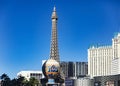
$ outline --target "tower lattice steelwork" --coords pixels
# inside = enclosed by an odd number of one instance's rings
[[[51,16],[52,20],[52,33],[51,44],[50,57],[50,58],[55,60],[59,62],[60,61],[59,58],[58,45],[57,31],[57,24],[58,16],[57,18],[56,8],[54,7],[52,14],[52,18]]]

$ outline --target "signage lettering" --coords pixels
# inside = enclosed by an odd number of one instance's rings
[[[50,66],[48,66],[48,72],[58,72],[58,68],[54,65]]]

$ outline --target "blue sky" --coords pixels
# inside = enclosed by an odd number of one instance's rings
[[[120,32],[120,1],[110,0],[105,1],[105,0],[71,0],[18,0],[0,0],[0,75],[3,73],[7,73],[11,78],[16,77],[16,75],[19,71],[24,70],[41,70],[41,63],[43,59],[48,59],[49,57],[50,52],[51,28],[51,15],[54,5],[56,6],[58,17],[58,31],[59,47],[60,59],[63,61],[87,61],[87,49],[92,45],[97,45],[98,43],[101,45],[111,45],[111,40],[114,35],[116,32]]]

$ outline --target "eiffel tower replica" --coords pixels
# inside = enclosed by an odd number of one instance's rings
[[[55,60],[59,62],[60,62],[58,48],[58,43],[57,30],[57,23],[58,17],[56,11],[56,7],[54,7],[51,18],[52,20],[52,33],[51,44],[50,57],[50,58]]]
[[[42,68],[43,72],[43,73],[45,76],[45,78],[43,79],[41,79],[42,86],[66,86],[64,84],[64,78],[65,80],[64,75],[62,71],[62,68],[60,66],[60,60],[59,55],[58,44],[57,29],[57,23],[58,17],[56,11],[56,7],[54,7],[51,18],[52,20],[52,29],[51,44],[50,53],[50,57],[44,64]],[[47,85],[49,84],[46,85],[46,83],[50,83],[52,81],[53,83],[56,82],[54,83],[58,83],[60,84],[52,84],[54,85],[51,84]],[[52,65],[56,65],[56,66],[50,69],[46,69],[49,68],[50,68],[51,63]],[[57,72],[54,70],[52,69],[57,69],[58,68]],[[50,75],[48,71],[49,71],[49,70],[53,72],[50,72]]]

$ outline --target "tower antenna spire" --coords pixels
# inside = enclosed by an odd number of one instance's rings
[[[54,8],[53,11],[56,11],[56,6],[54,4]]]

